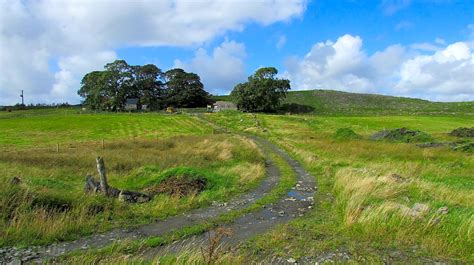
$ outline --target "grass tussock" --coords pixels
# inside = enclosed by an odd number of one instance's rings
[[[388,244],[394,240],[401,243],[412,243],[417,242],[427,248],[430,252],[445,255],[461,254],[469,256],[474,246],[473,239],[473,221],[474,207],[472,193],[465,193],[459,194],[456,189],[445,187],[438,187],[420,179],[402,178],[395,173],[387,175],[375,170],[348,168],[337,170],[335,177],[335,184],[334,188],[337,195],[337,204],[344,213],[344,222],[348,229],[363,230],[368,238]],[[443,237],[446,240],[438,240]],[[447,209],[444,213],[442,209]]]

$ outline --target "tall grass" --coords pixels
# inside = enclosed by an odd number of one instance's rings
[[[270,139],[284,148],[302,162],[317,178],[319,190],[315,212],[311,215],[281,227],[269,234],[257,239],[251,246],[266,254],[296,257],[311,255],[321,255],[325,252],[336,252],[342,249],[349,249],[355,261],[364,262],[371,260],[381,263],[392,249],[400,249],[408,262],[415,262],[419,256],[428,256],[434,259],[457,261],[474,261],[474,196],[474,157],[470,154],[451,150],[445,147],[426,149],[419,148],[412,144],[377,142],[368,140],[373,133],[385,129],[407,127],[424,131],[432,135],[437,141],[456,141],[447,133],[458,127],[469,127],[474,125],[470,117],[409,117],[405,116],[379,117],[332,117],[256,115],[267,131],[254,129],[254,132]],[[255,128],[250,115],[235,113],[223,113],[208,117],[220,124],[239,130]],[[362,139],[341,141],[332,139],[335,132],[341,127],[351,127]],[[448,213],[442,213],[442,207],[447,207]],[[413,214],[416,207],[420,208],[419,213]]]
[[[1,245],[20,245],[43,244],[64,240],[70,240],[90,233],[104,231],[115,227],[132,226],[146,223],[191,209],[209,204],[214,200],[224,201],[255,186],[264,174],[263,167],[264,159],[252,145],[238,137],[223,135],[214,136],[181,136],[159,140],[121,140],[108,143],[103,150],[100,145],[93,148],[79,145],[74,148],[61,150],[57,153],[53,151],[40,152],[33,150],[21,149],[14,152],[0,153],[0,170],[3,174],[0,178],[0,205],[2,216],[0,221]],[[163,195],[156,196],[151,202],[142,204],[128,204],[98,195],[90,196],[82,193],[86,174],[95,174],[95,156],[104,157],[108,172],[109,184],[117,188],[141,191],[153,182],[171,174],[181,174],[179,170],[169,171],[182,168],[186,171],[208,179],[211,184],[207,190],[197,195],[180,198]],[[20,176],[22,182],[19,186],[10,185],[10,179],[14,176]],[[244,166],[249,168],[248,173],[241,170]]]

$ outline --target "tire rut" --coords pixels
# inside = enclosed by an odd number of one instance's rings
[[[27,262],[36,261],[57,257],[76,251],[99,248],[107,246],[128,239],[134,240],[151,236],[162,236],[183,228],[202,223],[211,218],[216,217],[229,211],[242,209],[247,207],[271,191],[278,183],[281,173],[265,151],[264,153],[266,164],[266,174],[258,187],[231,200],[227,203],[219,203],[206,207],[191,210],[185,213],[170,217],[156,222],[127,229],[116,229],[103,233],[93,235],[72,241],[57,243],[46,246],[34,246],[21,249],[13,248],[4,248],[0,249],[0,264],[15,261]],[[257,142],[257,143],[263,151],[261,143]]]
[[[225,248],[234,246],[254,236],[264,233],[279,224],[285,223],[295,218],[303,216],[307,212],[311,210],[314,203],[314,193],[316,190],[316,181],[314,177],[304,170],[300,164],[281,149],[268,141],[258,137],[253,136],[249,137],[261,144],[270,148],[287,162],[296,174],[297,184],[284,196],[277,202],[272,204],[266,205],[260,211],[248,213],[238,218],[231,223],[223,226],[229,230],[233,231],[231,235],[222,239],[220,247]],[[140,255],[145,259],[153,259],[154,257],[169,253],[176,253],[183,250],[194,249],[199,246],[207,246],[209,237],[216,233],[216,230],[212,230],[207,233],[193,236],[182,240],[176,241],[171,244],[146,250]]]

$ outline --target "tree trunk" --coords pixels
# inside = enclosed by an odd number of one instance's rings
[[[98,156],[96,160],[97,164],[97,168],[100,178],[100,188],[101,192],[107,196],[109,195],[109,188],[106,175],[106,171],[104,163],[103,158],[99,157]]]

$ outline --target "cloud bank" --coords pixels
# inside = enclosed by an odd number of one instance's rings
[[[458,42],[446,45],[443,41],[437,40],[433,43],[418,44],[407,47],[400,45],[393,45],[369,55],[363,49],[363,41],[361,37],[347,34],[338,38],[335,42],[329,40],[314,44],[310,51],[302,58],[289,58],[286,62],[287,71],[283,75],[291,80],[293,89],[330,89],[354,92],[382,93],[386,94],[416,97],[437,101],[455,101],[474,100],[474,51],[472,42]]]
[[[229,93],[235,84],[246,80],[246,76],[244,60],[246,56],[245,45],[234,41],[224,41],[221,45],[213,50],[212,54],[208,54],[202,47],[195,52],[194,58],[187,62],[176,60],[173,67],[181,68],[187,71],[196,73],[201,77],[202,81],[206,86],[207,91],[214,94],[225,94]]]
[[[251,1],[253,0],[229,1],[208,0],[204,1],[188,1],[184,0],[168,1],[138,0],[134,1],[120,1],[120,6],[113,0],[91,1],[62,1],[46,0],[40,1],[0,0],[0,9],[3,13],[0,17],[0,63],[3,67],[0,77],[0,104],[11,104],[17,102],[19,90],[24,89],[28,99],[35,98],[34,102],[51,102],[78,101],[76,94],[80,80],[85,73],[97,69],[101,69],[105,63],[118,57],[114,50],[118,48],[142,46],[190,46],[202,44],[228,31],[242,31],[248,23],[267,25],[280,21],[287,21],[302,14],[306,7],[306,1],[302,0],[287,1],[281,0]],[[218,49],[212,56],[214,60],[222,59]],[[199,60],[207,59],[203,54],[196,54]],[[230,58],[236,55],[231,53]],[[219,49],[231,49],[225,47]]]

